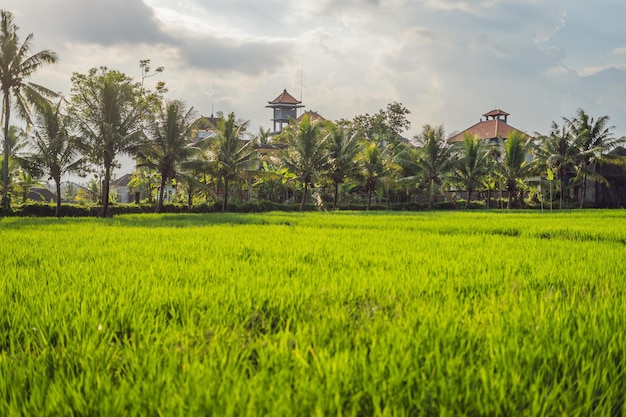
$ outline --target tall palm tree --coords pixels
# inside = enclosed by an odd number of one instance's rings
[[[547,136],[541,135],[536,135],[538,142],[537,146],[533,150],[537,170],[542,173],[546,173],[549,169],[559,180],[560,186],[559,209],[563,208],[566,192],[566,183],[567,171],[573,167],[573,163],[578,159],[578,150],[574,145],[573,138],[570,130],[565,126],[560,127],[556,122],[553,121],[550,132]]]
[[[139,146],[137,155],[140,162],[137,166],[144,166],[157,171],[161,178],[160,186],[155,213],[159,213],[163,208],[164,190],[167,182],[175,178],[181,164],[198,151],[197,147],[190,146],[189,137],[194,115],[193,108],[186,109],[182,102],[177,100],[162,103],[157,115],[148,123],[146,131],[146,140]]]
[[[474,190],[482,185],[484,178],[488,173],[489,168],[490,150],[484,142],[474,135],[466,133],[463,141],[456,146],[455,153],[456,159],[454,162],[454,180],[460,183],[468,193],[468,197],[466,203],[465,208],[469,208]]]
[[[577,157],[574,164],[576,169],[576,176],[575,181],[582,181],[582,193],[580,207],[583,208],[586,200],[587,182],[587,177],[591,177],[602,183],[607,181],[591,167],[595,162],[617,163],[620,161],[605,154],[617,146],[626,143],[626,137],[615,138],[613,134],[614,127],[608,125],[609,121],[609,116],[601,116],[597,120],[589,116],[583,109],[578,109],[575,117],[571,119],[564,118],[565,124],[571,131],[575,147],[577,148]]]
[[[499,165],[499,175],[504,185],[508,192],[508,202],[507,207],[511,208],[512,196],[517,195],[521,192],[520,185],[524,179],[530,175],[532,168],[532,164],[527,159],[530,143],[529,139],[525,134],[516,131],[511,133],[508,138],[504,141],[502,158]]]
[[[385,179],[386,172],[385,167],[385,155],[391,147],[391,144],[381,150],[377,143],[373,142],[366,142],[362,149],[359,159],[359,164],[361,167],[361,175],[363,179],[363,183],[367,196],[367,210],[370,210],[371,206],[371,198],[373,193],[376,189]]]
[[[35,177],[47,176],[54,180],[56,189],[56,205],[55,216],[61,217],[61,178],[64,174],[78,171],[83,168],[86,159],[80,155],[78,139],[71,134],[71,121],[68,115],[62,113],[62,99],[56,105],[48,104],[41,105],[37,111],[34,129],[33,151],[21,160],[24,167]]]
[[[420,182],[429,188],[429,208],[433,207],[436,193],[441,187],[453,169],[452,150],[445,139],[445,133],[442,125],[435,127],[427,124],[423,126],[421,133],[413,138],[419,147],[417,156],[418,174]]]
[[[357,168],[356,159],[360,150],[360,146],[357,140],[357,132],[350,134],[344,129],[340,127],[334,127],[329,138],[328,149],[329,166],[328,169],[330,179],[333,181],[334,186],[333,209],[337,209],[339,192],[339,186],[345,181],[346,177],[355,172]]]
[[[136,147],[143,135],[142,127],[148,107],[140,92],[140,85],[133,82],[130,77],[120,72],[101,67],[100,69],[93,68],[86,74],[74,73],[72,77],[72,96],[73,113],[77,120],[82,139],[83,150],[87,155],[91,162],[103,168],[104,174],[102,189],[102,209],[100,213],[100,217],[107,217],[109,205],[109,194],[112,171],[119,154],[130,154]]]
[[[326,169],[328,165],[328,159],[326,147],[326,142],[329,135],[323,135],[322,125],[311,121],[309,116],[305,115],[300,123],[296,125],[290,125],[284,131],[284,137],[286,138],[288,146],[281,154],[281,159],[285,165],[297,178],[303,185],[304,189],[300,207],[302,211],[307,198],[308,188],[312,185],[314,177]]]
[[[217,172],[223,181],[222,212],[226,211],[228,207],[229,191],[230,182],[238,177],[242,176],[247,172],[254,169],[256,164],[256,153],[252,148],[252,142],[244,140],[243,135],[249,125],[249,121],[239,121],[235,119],[235,114],[231,112],[226,119],[219,118],[215,130],[216,136],[211,138],[212,148],[217,165]]]
[[[6,139],[9,135],[9,126],[12,107],[16,110],[17,114],[30,125],[29,106],[43,102],[45,98],[56,95],[52,91],[42,86],[27,81],[29,77],[44,65],[56,62],[57,58],[56,54],[49,50],[44,50],[29,56],[33,35],[29,34],[21,44],[17,33],[19,28],[14,24],[12,13],[0,9],[0,90],[3,96],[2,115],[4,121],[3,136],[4,140],[3,155],[3,184],[8,188],[9,180],[9,160],[10,156],[9,143]],[[4,189],[1,206],[7,209],[10,204],[8,189]]]

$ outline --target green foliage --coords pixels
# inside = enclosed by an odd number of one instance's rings
[[[42,86],[28,81],[28,79],[44,65],[56,62],[57,58],[56,54],[49,50],[44,50],[29,56],[33,34],[27,35],[24,41],[20,43],[18,27],[14,22],[12,13],[5,10],[0,10],[0,90],[2,94],[2,115],[1,119],[4,123],[3,130],[3,171],[2,182],[3,186],[2,199],[2,208],[6,210],[10,206],[9,173],[9,161],[11,156],[11,150],[9,138],[9,129],[12,109],[16,110],[18,116],[28,124],[32,125],[30,114],[30,106],[37,107],[46,102],[47,98],[57,96],[54,92]]]
[[[128,215],[107,219],[0,219],[2,273],[0,284],[0,415],[122,415],[548,415],[620,415],[624,413],[626,340],[620,330],[625,327],[626,273],[622,260],[626,243],[625,214],[620,211],[580,211],[543,215],[525,212],[357,214],[353,212],[179,215]]]

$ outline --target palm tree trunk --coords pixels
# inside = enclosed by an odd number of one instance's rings
[[[102,191],[102,207],[100,217],[104,218],[108,216],[109,200],[110,181],[111,173],[111,164],[106,164],[105,169],[105,176],[104,181],[102,185],[103,190]]]
[[[187,191],[188,191],[187,200],[188,212],[191,212],[193,203],[193,188],[190,186]]]
[[[9,182],[9,162],[10,144],[8,139],[9,131],[10,105],[10,98],[9,91],[3,90],[4,100],[4,127],[3,136],[4,140],[3,159],[3,184],[2,201],[1,205],[2,209],[10,209]]]
[[[563,207],[565,196],[565,176],[566,175],[562,174],[560,176],[560,183],[561,187],[560,192],[560,196],[559,209],[562,209]]]
[[[339,184],[339,182],[335,181],[334,186],[334,195],[333,210],[337,210],[338,202]]]
[[[58,218],[62,217],[61,216],[61,199],[62,201],[61,194],[61,185],[60,178],[55,178],[56,192],[56,203],[55,216]]]
[[[472,194],[472,190],[473,191],[471,187],[468,187],[468,196],[465,207],[467,209],[469,209],[471,201]]]
[[[580,209],[584,208],[586,198],[587,184],[587,176],[585,172],[583,175],[583,181],[582,196],[580,204]]]
[[[307,196],[308,187],[308,183],[306,181],[304,184],[303,196],[302,197],[300,208],[299,210],[302,211],[304,210],[305,201]]]
[[[370,189],[368,189],[367,196],[367,211],[369,211],[371,207],[371,198],[372,190]]]
[[[228,192],[229,180],[227,176],[224,176],[224,187],[223,196],[222,213],[226,212],[228,205],[228,200],[229,194]]]
[[[430,184],[429,203],[429,209],[432,209],[433,207],[434,188],[434,179],[431,179]]]
[[[162,209],[163,205],[164,194],[164,190],[166,182],[166,177],[162,176],[159,192],[157,204],[155,211],[155,213],[160,213]]]

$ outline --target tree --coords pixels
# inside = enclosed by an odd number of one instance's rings
[[[55,105],[47,103],[39,107],[36,117],[34,133],[33,150],[30,154],[21,159],[25,168],[35,177],[47,176],[55,181],[56,193],[56,204],[55,217],[61,217],[61,178],[64,174],[81,170],[85,162],[79,151],[78,139],[71,134],[71,122],[68,115],[62,113],[62,99]]]
[[[375,115],[366,114],[356,116],[351,122],[341,121],[338,124],[350,126],[352,132],[357,131],[370,141],[378,142],[383,147],[388,144],[397,145],[400,140],[400,134],[405,130],[409,129],[411,124],[407,117],[411,112],[399,102],[392,102],[387,105],[386,109],[380,109]]]
[[[606,180],[591,167],[593,163],[599,162],[612,163],[622,163],[619,159],[611,157],[605,154],[617,146],[626,142],[626,137],[615,138],[612,131],[614,127],[608,125],[609,121],[609,116],[601,116],[596,120],[588,115],[584,110],[578,109],[576,116],[571,119],[564,118],[566,127],[570,129],[577,152],[577,156],[574,165],[576,169],[576,175],[575,180],[582,182],[582,193],[580,207],[583,208],[586,200],[587,182],[587,177],[592,177],[598,181],[606,183]]]
[[[559,180],[560,186],[559,209],[563,208],[566,191],[566,180],[567,172],[578,158],[578,151],[573,142],[572,132],[565,126],[561,127],[554,121],[548,136],[536,135],[538,143],[533,150],[535,158],[536,169],[541,173],[553,172]]]
[[[329,134],[324,135],[321,129],[322,125],[311,121],[309,116],[305,115],[299,124],[289,126],[283,131],[283,135],[287,142],[288,146],[281,154],[281,158],[286,167],[292,172],[303,185],[303,194],[300,207],[303,211],[306,200],[309,186],[313,186],[313,180],[315,176],[326,169],[328,164],[328,158],[326,148],[326,142]]]
[[[520,191],[520,185],[526,177],[530,175],[533,165],[526,160],[530,141],[526,135],[520,132],[516,131],[511,133],[504,143],[504,150],[502,158],[499,165],[499,174],[502,181],[508,192],[508,199],[507,208],[511,208],[512,195],[518,195]]]
[[[14,24],[12,13],[0,9],[0,89],[3,95],[2,116],[4,121],[3,136],[4,140],[3,153],[3,181],[4,187],[2,201],[2,208],[9,208],[10,200],[8,189],[9,181],[9,159],[11,155],[9,147],[9,126],[12,108],[16,109],[17,115],[30,125],[29,107],[44,102],[47,97],[51,97],[56,94],[43,86],[26,81],[29,77],[45,64],[56,62],[58,56],[53,52],[46,49],[29,56],[33,34],[29,34],[21,44],[17,33],[19,28]]]
[[[489,167],[490,152],[484,142],[474,135],[466,133],[463,141],[458,143],[454,149],[456,158],[453,169],[454,171],[453,180],[461,184],[468,193],[468,197],[466,202],[465,209],[470,207],[473,191],[482,185],[485,177],[488,173]]]
[[[380,183],[384,175],[384,153],[390,148],[388,147],[383,150],[374,142],[368,142],[365,145],[359,159],[364,187],[367,194],[367,210],[370,210],[371,206],[371,198],[372,194]]]
[[[104,217],[108,215],[110,183],[113,169],[118,155],[131,152],[142,137],[142,126],[147,107],[146,101],[142,97],[140,84],[133,82],[131,78],[121,72],[101,67],[99,69],[93,68],[86,74],[74,73],[72,77],[72,96],[73,113],[76,117],[83,142],[83,149],[91,162],[103,168],[104,174],[102,189],[102,209],[99,216]]]
[[[357,132],[350,134],[342,127],[334,127],[329,138],[328,149],[328,155],[329,161],[328,174],[334,185],[333,209],[337,209],[339,190],[339,186],[344,182],[345,178],[355,172],[357,168],[356,159],[360,150],[360,146],[357,140]]]
[[[163,204],[165,184],[175,178],[181,164],[198,151],[198,147],[192,147],[189,140],[191,127],[194,115],[193,108],[187,109],[181,101],[169,101],[162,104],[157,115],[147,125],[147,139],[139,145],[137,155],[140,162],[137,166],[144,166],[150,169],[154,169],[160,174],[161,180],[155,213],[160,213]]]
[[[223,189],[222,212],[228,211],[229,187],[231,181],[242,176],[245,172],[255,168],[256,160],[256,154],[252,148],[252,142],[243,140],[243,135],[249,125],[249,121],[240,121],[236,120],[234,113],[231,112],[226,119],[219,117],[215,130],[216,136],[212,139],[214,156],[218,166],[217,171],[223,182]]]
[[[422,185],[428,187],[429,193],[429,208],[433,208],[436,192],[443,185],[445,180],[451,172],[453,167],[453,162],[451,152],[451,148],[445,139],[445,132],[442,125],[435,127],[427,124],[423,126],[422,132],[413,138],[419,149],[417,154],[418,178]]]

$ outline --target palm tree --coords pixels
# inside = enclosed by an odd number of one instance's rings
[[[422,184],[427,186],[429,190],[429,208],[432,209],[435,198],[436,190],[440,189],[444,182],[451,172],[453,164],[451,148],[447,143],[445,139],[445,133],[442,125],[435,127],[427,124],[423,126],[421,133],[414,138],[419,148],[417,156],[418,175]]]
[[[580,207],[583,208],[586,200],[587,182],[587,177],[592,177],[598,181],[606,183],[606,179],[591,168],[592,164],[602,161],[608,163],[620,163],[620,161],[605,154],[617,146],[626,143],[626,137],[616,138],[612,135],[614,127],[608,125],[609,121],[609,116],[602,116],[595,120],[591,117],[582,109],[578,109],[576,116],[572,120],[564,118],[565,124],[571,132],[575,146],[577,150],[577,156],[574,162],[576,173],[575,181],[582,181],[582,194]]]
[[[160,108],[157,115],[147,125],[147,140],[139,145],[137,155],[140,162],[137,166],[143,166],[157,171],[161,177],[159,193],[155,213],[159,213],[163,208],[164,190],[167,182],[175,178],[181,163],[185,161],[198,151],[197,147],[190,146],[189,137],[194,115],[193,108],[186,110],[183,102],[175,100],[163,103]]]
[[[236,120],[234,113],[231,112],[226,119],[220,117],[215,128],[216,136],[210,139],[214,145],[212,148],[217,165],[217,172],[223,181],[222,213],[228,209],[229,190],[230,181],[242,176],[246,172],[255,168],[256,160],[256,154],[252,148],[252,142],[243,140],[243,135],[249,124],[248,120],[244,122]]]
[[[16,156],[26,147],[28,136],[24,130],[14,125],[10,125],[7,138],[8,138],[3,147],[8,148],[1,155],[8,153],[9,157],[8,168],[8,184],[5,185],[3,178],[0,178],[0,185],[2,186],[3,194],[6,190],[7,194],[11,189],[15,174],[20,169],[19,162],[20,162]]]
[[[308,187],[312,185],[315,176],[326,169],[328,164],[328,158],[326,148],[326,142],[329,135],[322,136],[321,124],[313,123],[308,115],[305,115],[299,124],[289,126],[284,131],[284,136],[287,140],[288,146],[281,154],[281,159],[285,165],[297,178],[304,186],[303,194],[300,206],[300,210],[304,210],[304,205],[307,199]]]
[[[79,153],[78,139],[71,135],[71,122],[68,115],[62,113],[62,99],[55,105],[47,103],[39,107],[36,117],[34,133],[33,152],[21,159],[23,166],[35,177],[47,176],[54,180],[56,189],[56,204],[55,217],[61,217],[61,177],[67,173],[80,171],[86,161]]]
[[[481,186],[485,177],[488,173],[489,167],[490,151],[487,147],[484,142],[474,135],[466,133],[463,141],[456,146],[455,152],[456,160],[454,163],[454,180],[460,183],[468,192],[468,196],[465,207],[466,208],[470,207],[473,192],[476,188]]]
[[[345,178],[355,172],[357,168],[356,159],[360,150],[360,146],[357,140],[357,132],[350,135],[346,130],[340,127],[334,127],[329,138],[328,150],[329,164],[329,178],[333,181],[334,187],[333,209],[337,209],[339,191],[339,187],[345,180]]]
[[[91,162],[102,167],[104,171],[104,175],[102,187],[102,209],[99,216],[104,217],[108,216],[110,182],[114,165],[119,154],[129,154],[136,149],[137,144],[143,136],[142,127],[147,109],[147,104],[140,94],[140,85],[133,82],[131,78],[120,72],[101,67],[100,69],[93,68],[86,74],[74,73],[72,77],[72,93],[73,113],[77,120],[82,139],[83,150],[87,155]]]
[[[499,175],[508,192],[508,203],[507,208],[511,208],[512,195],[518,195],[520,191],[520,184],[526,177],[530,175],[532,168],[532,164],[526,160],[530,141],[525,134],[516,131],[511,133],[504,143],[504,150],[502,158],[499,165]]]
[[[367,210],[370,210],[371,206],[371,200],[372,194],[381,182],[384,177],[385,173],[384,155],[389,148],[389,146],[382,151],[376,142],[367,142],[363,148],[359,160],[364,187],[367,194]]]
[[[3,155],[3,183],[5,187],[2,199],[2,208],[8,208],[10,204],[10,197],[7,189],[9,182],[9,163],[10,153],[8,137],[11,111],[14,107],[18,115],[30,125],[29,105],[43,102],[46,97],[50,97],[56,94],[40,85],[26,81],[29,77],[45,64],[56,62],[57,58],[55,52],[44,50],[29,56],[33,35],[29,34],[21,45],[18,34],[18,27],[14,24],[12,13],[0,9],[0,89],[3,96],[2,115],[4,122],[3,136],[4,140]]]
[[[542,173],[551,172],[556,175],[560,183],[560,187],[559,208],[562,210],[566,193],[566,181],[567,171],[572,167],[574,162],[578,157],[578,150],[574,145],[571,131],[565,126],[561,127],[555,122],[553,122],[549,136],[537,135],[538,144],[533,151],[538,171]]]

